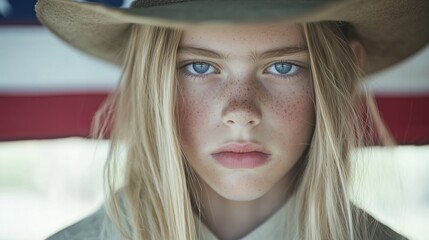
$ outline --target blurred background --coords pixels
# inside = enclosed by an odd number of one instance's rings
[[[100,207],[103,201],[102,171],[109,145],[109,140],[94,140],[89,138],[89,131],[94,112],[117,84],[120,76],[120,70],[116,67],[93,58],[68,46],[40,25],[34,14],[35,0],[0,0],[0,240],[42,239],[88,215]],[[429,239],[429,159],[429,46],[422,51],[401,63],[366,80],[369,90],[374,93],[383,118],[399,145],[395,147],[368,146],[354,152],[355,173],[365,176],[354,182],[356,191],[354,201],[384,223],[412,239],[418,240]],[[117,6],[128,6],[131,1],[123,0],[92,1]]]

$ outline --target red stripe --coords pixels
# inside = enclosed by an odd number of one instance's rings
[[[24,96],[0,96],[0,111],[1,115],[0,122],[0,140],[44,139],[49,138],[56,138],[74,136],[88,137],[92,119],[95,112],[106,97],[106,93],[88,93],[86,94],[43,95],[32,96],[28,95]]]
[[[89,137],[91,122],[95,112],[106,97],[107,93],[83,93],[78,94],[38,95],[6,95],[0,96],[0,140],[44,139],[49,138],[56,138],[74,136]],[[380,109],[381,114],[387,126],[391,131],[393,136],[399,144],[429,144],[429,95],[421,96],[377,96],[376,101]]]
[[[429,95],[422,95],[420,96],[377,96],[376,101],[382,117],[393,136],[396,141],[401,144],[416,144],[420,145],[429,143]]]

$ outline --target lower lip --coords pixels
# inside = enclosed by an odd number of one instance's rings
[[[222,152],[211,155],[216,159],[216,161],[226,168],[235,169],[245,168],[250,169],[258,167],[264,165],[269,159],[269,154],[258,152],[248,152],[244,153],[230,152]]]

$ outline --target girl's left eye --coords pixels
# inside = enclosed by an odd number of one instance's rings
[[[191,74],[194,75],[206,75],[217,72],[216,71],[216,69],[210,64],[202,62],[194,62],[185,66],[186,71]]]
[[[269,66],[266,70],[266,72],[277,75],[281,75],[288,76],[296,74],[300,69],[301,67],[298,66],[294,64],[286,62],[278,62]]]

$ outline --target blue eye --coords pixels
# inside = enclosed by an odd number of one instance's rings
[[[294,75],[300,68],[300,67],[294,64],[289,63],[285,62],[277,62],[279,63],[275,63],[269,66],[266,71],[272,74],[279,75]]]
[[[195,63],[191,63],[185,66],[185,69],[190,73],[194,75],[205,75],[210,74],[215,72],[216,70],[213,66],[207,63],[201,62],[193,62]]]

